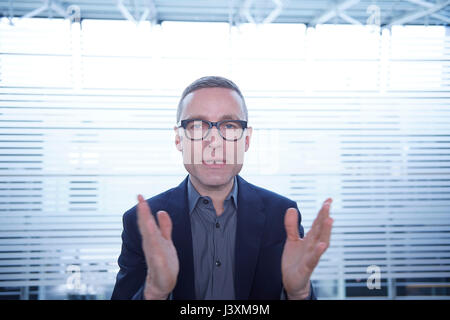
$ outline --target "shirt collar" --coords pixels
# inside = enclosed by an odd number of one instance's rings
[[[187,189],[188,195],[189,213],[192,213],[197,204],[198,200],[201,198],[206,198],[202,196],[201,196],[195,188],[192,183],[189,174]],[[238,190],[237,179],[235,175],[233,182],[233,186],[232,189],[224,201],[229,200],[232,198],[236,209],[237,209],[237,200]]]

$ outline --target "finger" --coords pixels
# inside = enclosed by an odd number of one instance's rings
[[[298,221],[298,213],[296,209],[294,208],[290,208],[286,210],[284,222],[285,224],[285,228],[288,240],[296,240],[300,239]]]
[[[328,216],[329,218],[329,211],[331,206],[332,200],[333,199],[329,198],[324,201],[322,206],[319,212],[317,217],[319,218],[320,223],[322,223]]]
[[[309,233],[310,233],[312,238],[314,239],[318,239],[321,233],[321,232],[323,221],[329,217],[329,213],[331,202],[332,204],[332,198],[327,198],[329,199],[325,200],[317,216],[312,225]]]
[[[328,202],[330,198],[329,198],[323,202],[321,207],[315,219],[314,220],[312,225],[311,228],[312,230],[314,227],[314,231],[316,229],[319,224],[320,226],[321,219],[325,212],[326,206],[328,206]]]
[[[322,242],[326,244],[327,246],[328,247],[330,243],[330,239],[332,230],[332,226],[334,221],[332,218],[328,217],[323,223],[323,224],[320,236],[319,238],[320,242]]]
[[[137,198],[138,198],[137,213],[138,226],[140,231],[142,235],[150,234],[158,230],[156,223],[150,208],[148,204],[145,200],[142,195],[139,194]]]
[[[172,227],[172,223],[171,219],[169,215],[166,211],[159,211],[157,212],[158,222],[162,235],[165,239],[170,240],[171,240]]]
[[[322,242],[318,242],[314,247],[311,253],[308,257],[306,263],[307,267],[312,273],[313,271],[317,266],[321,257],[326,250],[327,249],[327,245]]]
[[[327,250],[330,245],[331,229],[332,231],[333,219],[331,218],[327,218],[327,219],[323,224],[322,232],[320,236],[320,238],[318,242],[314,242],[314,250],[312,256],[312,260],[310,266],[310,267],[315,268],[324,252]]]

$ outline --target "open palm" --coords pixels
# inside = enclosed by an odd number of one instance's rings
[[[147,266],[147,274],[146,285],[144,294],[147,299],[166,299],[175,286],[179,270],[179,262],[175,248],[171,238],[172,228],[172,223],[170,217],[166,211],[159,211],[157,214],[159,226],[157,225],[150,208],[148,204],[140,194],[138,200],[137,213],[138,225],[142,238],[142,244]]]
[[[284,287],[288,295],[289,299],[303,299],[307,297],[309,293],[309,284],[311,275],[318,263],[320,258],[329,246],[333,219],[329,217],[329,212],[332,199],[328,198],[324,203],[312,225],[310,230],[303,239],[300,238],[298,226],[298,211],[294,208],[290,208],[286,211],[285,218],[285,227],[287,235],[282,257],[282,275]]]

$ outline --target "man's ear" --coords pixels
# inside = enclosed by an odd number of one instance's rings
[[[247,152],[249,148],[250,144],[250,142],[252,134],[252,127],[248,127],[246,128],[245,141],[245,152]]]
[[[179,135],[179,131],[177,126],[174,127],[175,135],[175,144],[178,151],[182,152],[183,148],[182,147],[182,139],[183,137]]]

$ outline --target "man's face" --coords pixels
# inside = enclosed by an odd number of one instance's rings
[[[202,185],[205,189],[215,189],[229,183],[241,170],[243,163],[243,155],[248,150],[252,129],[250,128],[245,129],[240,139],[236,141],[228,141],[223,139],[220,135],[216,127],[211,128],[207,136],[202,140],[197,140],[193,141],[188,138],[184,129],[175,127],[176,135],[175,142],[178,150],[182,151],[184,166],[194,180]],[[182,120],[191,119],[196,119],[207,120],[213,122],[224,120],[245,120],[244,112],[241,105],[242,101],[238,94],[231,89],[221,88],[204,88],[195,91],[186,96],[180,119]]]

